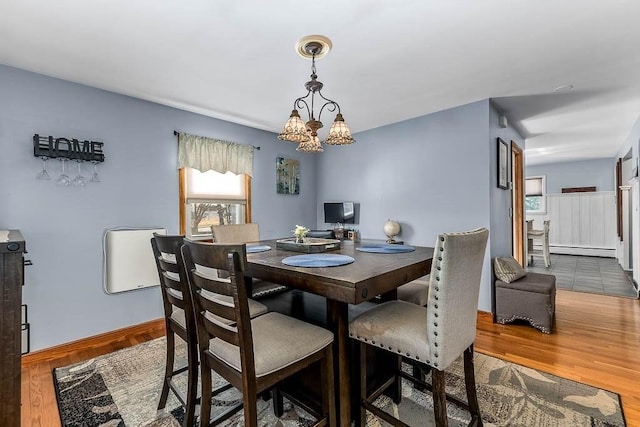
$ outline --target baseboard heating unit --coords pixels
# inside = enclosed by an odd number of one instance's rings
[[[166,228],[119,228],[106,230],[103,237],[103,285],[106,293],[111,294],[159,285],[159,279],[150,240],[154,233],[166,234]]]

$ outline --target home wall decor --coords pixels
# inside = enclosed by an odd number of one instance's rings
[[[63,137],[55,138],[52,136],[45,137],[35,133],[33,137],[34,153],[34,157],[59,158],[63,158],[71,160],[97,162],[103,162],[105,158],[103,151],[103,143],[94,141],[85,140],[81,141],[75,138],[67,138]]]
[[[291,159],[286,159],[281,157],[277,157],[276,162],[276,190],[278,194],[300,194],[300,164],[299,160]]]
[[[80,187],[86,187],[89,182],[100,182],[100,177],[97,171],[97,164],[103,162],[105,158],[103,150],[103,142],[85,140],[81,141],[75,138],[71,138],[47,136],[41,136],[35,133],[33,137],[34,156],[39,157],[42,161],[42,170],[37,174],[36,179],[45,181],[51,179],[47,169],[47,161],[50,159],[57,159],[61,161],[61,173],[56,180],[57,185],[63,187],[75,186]],[[90,162],[93,166],[94,171],[91,177],[87,178],[82,175],[82,169],[81,164],[84,162]],[[72,160],[76,162],[77,170],[77,174],[73,178],[67,174],[66,167],[66,162]]]

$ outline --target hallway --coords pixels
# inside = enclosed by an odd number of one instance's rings
[[[636,297],[636,292],[629,276],[620,266],[615,258],[609,258],[555,254],[551,254],[551,264],[549,268],[545,268],[543,259],[539,256],[534,256],[532,266],[528,267],[528,271],[552,274],[556,276],[556,287],[560,289],[616,296]]]

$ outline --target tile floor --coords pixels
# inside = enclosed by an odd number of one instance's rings
[[[561,289],[618,296],[637,297],[637,293],[628,275],[618,263],[615,258],[551,254],[551,266],[545,269],[543,257],[539,256],[533,256],[534,263],[528,267],[529,271],[552,274],[556,276],[556,288]]]

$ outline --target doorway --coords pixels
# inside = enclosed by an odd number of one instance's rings
[[[524,162],[523,151],[512,139],[511,144],[511,166],[512,186],[512,234],[513,238],[512,245],[512,250],[514,258],[524,267],[526,262],[525,250],[526,238],[524,228]]]

